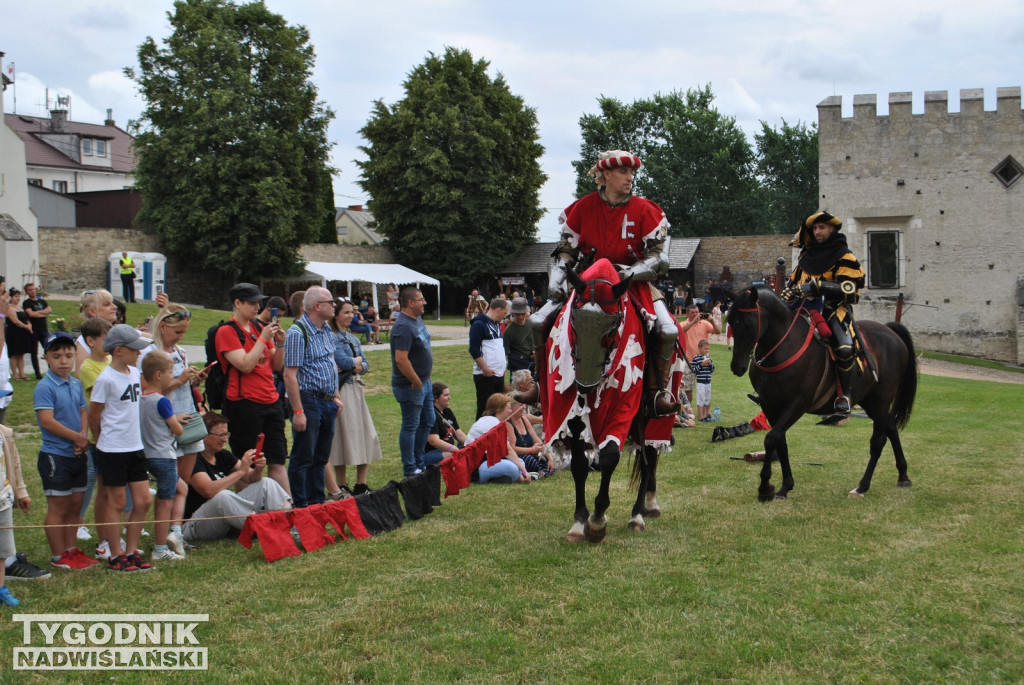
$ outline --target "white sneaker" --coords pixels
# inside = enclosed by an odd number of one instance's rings
[[[184,558],[186,554],[183,538],[176,532],[170,532],[167,537],[167,546],[174,551],[174,553]]]
[[[89,531],[87,527],[83,525],[78,527],[77,534],[77,540],[88,540],[92,538],[92,536]]]
[[[169,548],[168,548],[159,553],[154,549],[151,555],[151,559],[154,561],[176,561],[185,559],[185,556],[178,554]]]
[[[95,558],[103,560],[109,560],[111,556],[108,540],[104,540],[97,546],[96,551]],[[120,541],[121,549],[126,551],[126,541],[122,538]]]

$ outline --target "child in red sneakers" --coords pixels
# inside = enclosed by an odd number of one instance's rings
[[[135,367],[140,351],[150,344],[133,327],[120,323],[111,328],[104,341],[104,350],[111,354],[111,363],[98,377],[93,388],[88,413],[89,428],[97,438],[94,461],[101,492],[107,494],[105,503],[97,499],[95,514],[100,539],[109,541],[110,551],[109,571],[138,571],[152,568],[138,549],[139,537],[151,503],[148,481],[147,464],[141,435],[139,405],[141,394],[140,371]],[[130,489],[134,505],[128,520],[125,546],[121,545],[118,530],[126,502],[125,485]]]
[[[49,369],[34,389],[34,405],[42,440],[38,461],[44,494],[47,498],[46,535],[52,552],[51,567],[77,571],[98,564],[79,550],[76,543],[78,518],[87,481],[87,465],[85,453],[89,446],[86,430],[86,403],[81,382],[71,374],[75,364],[75,343],[72,336],[59,332],[50,335],[44,342],[44,357]]]

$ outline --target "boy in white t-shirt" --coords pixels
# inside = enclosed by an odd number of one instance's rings
[[[97,378],[91,394],[88,418],[90,430],[97,440],[94,456],[98,482],[107,499],[103,506],[98,498],[95,516],[100,539],[109,540],[110,550],[109,570],[126,572],[152,569],[138,550],[138,540],[151,503],[148,481],[147,465],[141,433],[139,407],[141,387],[139,370],[135,367],[140,351],[150,344],[133,327],[120,323],[110,329],[104,342],[104,350],[111,354],[111,363]],[[122,549],[117,528],[126,503],[125,484],[130,488],[134,506],[128,520],[126,535],[126,549]]]

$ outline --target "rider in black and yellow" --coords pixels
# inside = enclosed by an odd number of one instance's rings
[[[839,384],[834,411],[839,414],[849,414],[851,410],[849,397],[858,374],[855,350],[851,327],[852,318],[851,309],[864,285],[865,273],[858,260],[848,248],[845,235],[841,233],[842,221],[828,212],[820,211],[807,218],[791,244],[800,248],[797,264],[782,295],[785,300],[802,300],[802,306],[809,311],[812,319],[820,332],[830,331],[832,336],[825,336],[829,341],[835,355]],[[817,324],[827,321],[827,326]]]

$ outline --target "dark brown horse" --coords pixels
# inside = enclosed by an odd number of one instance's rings
[[[735,337],[731,371],[740,377],[749,367],[751,383],[759,396],[762,408],[772,427],[763,441],[766,454],[761,470],[758,497],[761,502],[785,498],[794,485],[785,433],[804,413],[831,415],[836,392],[836,371],[827,343],[817,340],[812,326],[805,316],[798,316],[769,288],[758,286],[738,293],[727,316]],[[909,332],[902,324],[862,321],[857,327],[878,378],[866,367],[858,379],[850,401],[862,407],[873,422],[869,460],[865,473],[850,496],[862,496],[869,490],[873,473],[886,440],[892,444],[898,474],[897,487],[911,487],[899,433],[909,419],[917,390],[917,368],[913,344]],[[771,462],[779,461],[783,477],[782,486],[777,492],[771,482]]]

